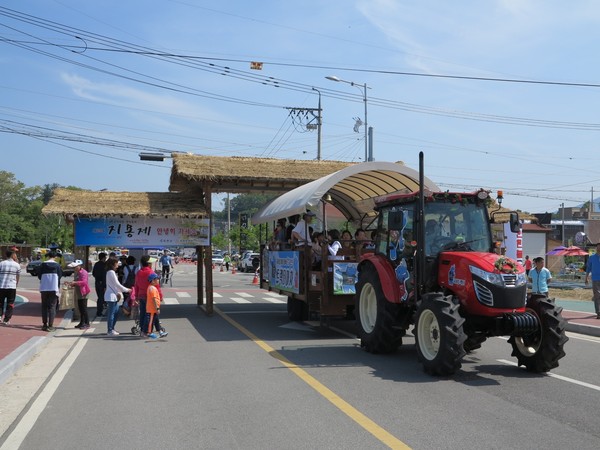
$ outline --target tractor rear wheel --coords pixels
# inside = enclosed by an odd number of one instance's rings
[[[518,366],[525,366],[529,372],[543,373],[559,366],[558,361],[566,355],[563,348],[568,339],[565,333],[566,321],[561,314],[562,308],[549,301],[546,297],[533,295],[527,303],[528,309],[537,315],[541,326],[535,333],[525,336],[511,336],[508,342],[513,346],[512,356],[517,356]]]
[[[358,334],[361,340],[361,346],[371,353],[393,353],[402,343],[402,337],[405,331],[395,326],[397,322],[394,313],[395,305],[387,301],[383,293],[377,270],[370,264],[366,264],[361,270],[359,280],[356,286],[355,307],[354,311],[358,330]]]
[[[466,335],[463,330],[464,318],[458,313],[459,305],[452,302],[452,296],[445,297],[442,293],[430,293],[424,295],[416,313],[415,338],[418,358],[426,372],[432,375],[440,375],[444,376],[454,374],[461,366],[461,360],[465,354],[464,346]]]

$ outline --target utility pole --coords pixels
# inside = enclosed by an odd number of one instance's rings
[[[562,228],[561,235],[562,245],[564,248],[565,244],[565,225],[564,220],[565,222],[564,215],[564,203],[561,204]]]
[[[307,130],[314,130],[316,127],[318,135],[317,138],[318,139],[317,146],[317,160],[321,160],[321,125],[322,121],[321,108],[321,92],[314,88],[311,88],[319,93],[319,97],[318,108],[289,107],[285,107],[290,111],[289,115],[293,117],[301,117],[305,120],[308,120],[305,126]],[[312,121],[316,119],[316,126]],[[311,119],[309,115],[313,117]]]

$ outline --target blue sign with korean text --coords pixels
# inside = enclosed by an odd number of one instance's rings
[[[99,219],[75,219],[75,246],[98,246],[130,248],[156,246],[164,247],[169,246],[205,246],[210,245],[208,235],[209,219],[160,219],[138,218],[103,218]]]
[[[295,293],[299,293],[299,258],[300,252],[296,251],[270,251],[268,265],[268,278],[271,287]]]

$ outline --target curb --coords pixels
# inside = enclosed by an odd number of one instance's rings
[[[580,324],[568,322],[566,326],[566,331],[587,335],[591,336],[600,337],[600,327]]]
[[[22,367],[27,363],[48,344],[50,337],[53,337],[56,332],[46,334],[46,336],[35,336],[31,338],[0,361],[0,385],[5,382]],[[69,309],[64,315],[59,327],[64,329],[70,322],[72,317],[73,311]]]

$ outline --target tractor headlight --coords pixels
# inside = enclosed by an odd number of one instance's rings
[[[519,287],[527,284],[527,277],[525,272],[517,274],[516,275],[516,287]]]
[[[477,267],[470,265],[469,267],[472,274],[477,276],[486,281],[492,284],[500,286],[504,286],[504,280],[501,274],[497,273],[488,272],[481,269]]]

